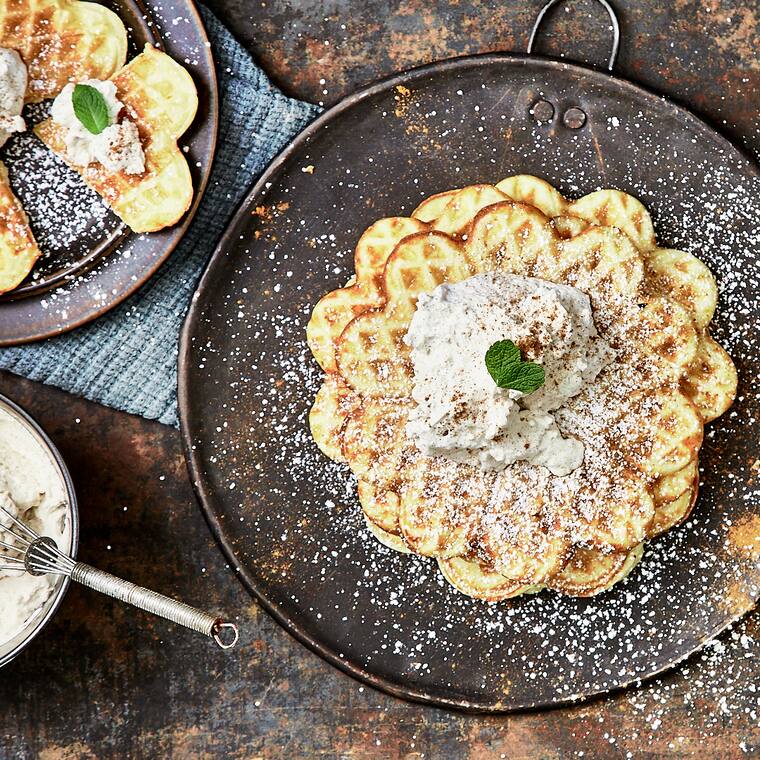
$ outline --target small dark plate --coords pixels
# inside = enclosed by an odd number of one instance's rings
[[[13,136],[0,153],[9,170],[11,185],[30,217],[30,223],[43,254],[26,280],[15,290],[0,297],[0,346],[19,344],[68,331],[107,312],[145,283],[170,254],[185,233],[206,188],[215,150],[218,121],[218,96],[213,60],[203,24],[193,4],[185,0],[168,0],[157,9],[132,0],[117,0],[105,3],[119,14],[129,32],[128,60],[140,53],[146,43],[155,45],[183,64],[191,72],[199,94],[199,109],[192,126],[179,140],[191,169],[195,193],[191,208],[177,225],[156,233],[134,235],[83,180],[43,145],[30,128],[48,115],[50,102],[26,107],[27,131]]]
[[[445,62],[406,73],[363,90],[320,117],[278,158],[244,201],[204,274],[184,328],[180,354],[180,406],[183,438],[194,484],[213,532],[242,581],[283,626],[330,662],[366,682],[400,696],[475,711],[505,711],[584,699],[656,674],[682,660],[752,607],[760,588],[760,558],[753,542],[760,531],[757,440],[760,306],[757,167],[717,133],[688,112],[630,83],[575,65],[521,56],[492,55]],[[466,598],[442,581],[432,561],[392,553],[367,534],[348,469],[324,458],[311,439],[306,418],[322,375],[306,346],[305,327],[317,299],[353,274],[352,251],[361,231],[381,216],[409,213],[423,197],[454,187],[499,179],[519,172],[546,177],[572,198],[602,187],[617,187],[638,196],[652,212],[660,243],[693,251],[708,263],[719,279],[722,294],[713,330],[738,364],[742,384],[734,409],[709,427],[702,453],[703,481],[697,507],[688,523],[651,544],[631,576],[609,592],[587,600],[547,592],[493,605]],[[583,127],[577,113],[564,116],[572,106],[587,114]]]

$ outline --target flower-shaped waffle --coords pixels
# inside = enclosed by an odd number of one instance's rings
[[[494,185],[477,185],[436,195],[421,203],[411,218],[382,219],[367,230],[357,245],[355,280],[321,299],[308,326],[309,346],[327,374],[309,417],[313,435],[324,454],[347,463],[357,477],[359,499],[370,529],[382,542],[395,549],[435,557],[445,578],[466,595],[496,601],[547,587],[566,594],[589,596],[620,581],[641,558],[644,540],[659,535],[685,519],[695,502],[698,479],[697,458],[705,423],[724,413],[734,398],[737,379],[733,362],[707,331],[717,300],[716,282],[705,265],[686,252],[658,248],[649,214],[633,196],[605,189],[570,203],[543,179],[517,175]],[[616,359],[588,386],[555,414],[560,428],[585,443],[584,464],[568,476],[556,477],[543,467],[519,461],[496,473],[440,457],[423,456],[406,434],[414,378],[406,334],[419,294],[493,269],[574,286],[590,296],[598,333],[616,350]]]
[[[127,31],[118,15],[102,5],[76,0],[19,0],[0,3],[0,46],[17,50],[28,70],[25,102],[36,102],[56,96],[69,81],[111,77],[125,62],[127,51]],[[0,294],[13,289],[24,280],[41,254],[20,201],[11,190],[5,165],[0,162]]]

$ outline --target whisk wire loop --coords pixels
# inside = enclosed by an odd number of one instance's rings
[[[10,519],[12,523],[33,540],[38,539],[41,537],[32,528],[20,520],[1,504],[0,505],[0,510]],[[11,533],[19,540],[28,545],[30,542],[12,530],[12,529],[3,528]]]
[[[26,549],[13,544],[10,544],[4,541],[0,541],[0,546],[6,549],[17,552],[23,556],[26,552]]]
[[[81,584],[210,637],[224,650],[234,646],[238,639],[238,630],[236,625],[216,615],[210,614],[77,561],[60,550],[52,538],[39,535],[0,503],[0,533],[12,536],[17,545],[0,540],[0,544],[6,551],[0,555],[0,570],[25,571],[33,575],[55,574],[64,575]],[[20,557],[7,556],[7,551],[16,552]],[[13,528],[7,525],[3,515],[9,519]]]
[[[20,521],[0,502],[0,535],[12,537],[17,543],[11,543],[0,539],[0,545],[5,551],[0,554],[0,570],[7,571],[27,571],[25,561],[27,550],[31,543],[25,536],[35,532]],[[11,528],[4,524],[2,520],[2,515],[7,516],[11,523]],[[18,556],[8,555],[8,552],[15,552]]]

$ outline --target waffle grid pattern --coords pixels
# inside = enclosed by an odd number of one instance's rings
[[[588,595],[603,591],[626,576],[642,556],[644,543],[685,520],[695,503],[698,480],[698,452],[705,424],[728,409],[736,392],[736,371],[728,355],[710,336],[707,329],[717,301],[717,286],[707,267],[688,253],[658,248],[650,216],[638,200],[619,191],[603,190],[570,202],[544,180],[520,174],[493,185],[478,185],[438,194],[424,201],[411,216],[426,229],[408,234],[400,220],[382,220],[372,227],[387,233],[384,243],[373,245],[388,255],[365,256],[363,237],[356,248],[357,275],[350,287],[331,292],[317,305],[306,337],[327,375],[309,419],[316,442],[331,459],[347,462],[359,480],[359,500],[371,530],[379,540],[395,549],[435,557],[445,578],[466,595],[496,601],[548,587],[565,594]],[[414,376],[404,338],[419,293],[494,268],[572,285],[590,294],[599,331],[615,346],[623,364],[656,370],[657,383],[642,382],[640,373],[629,388],[623,375],[603,378],[567,415],[567,427],[582,424],[589,478],[570,491],[523,462],[510,466],[508,478],[444,459],[423,457],[404,434]],[[362,305],[358,294],[372,293]],[[613,459],[603,448],[617,449]]]

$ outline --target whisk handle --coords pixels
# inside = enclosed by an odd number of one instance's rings
[[[127,581],[83,563],[76,563],[71,572],[71,579],[83,585],[113,598],[117,599],[212,638],[222,649],[229,649],[238,642],[238,630],[236,625],[225,621],[221,618]]]

